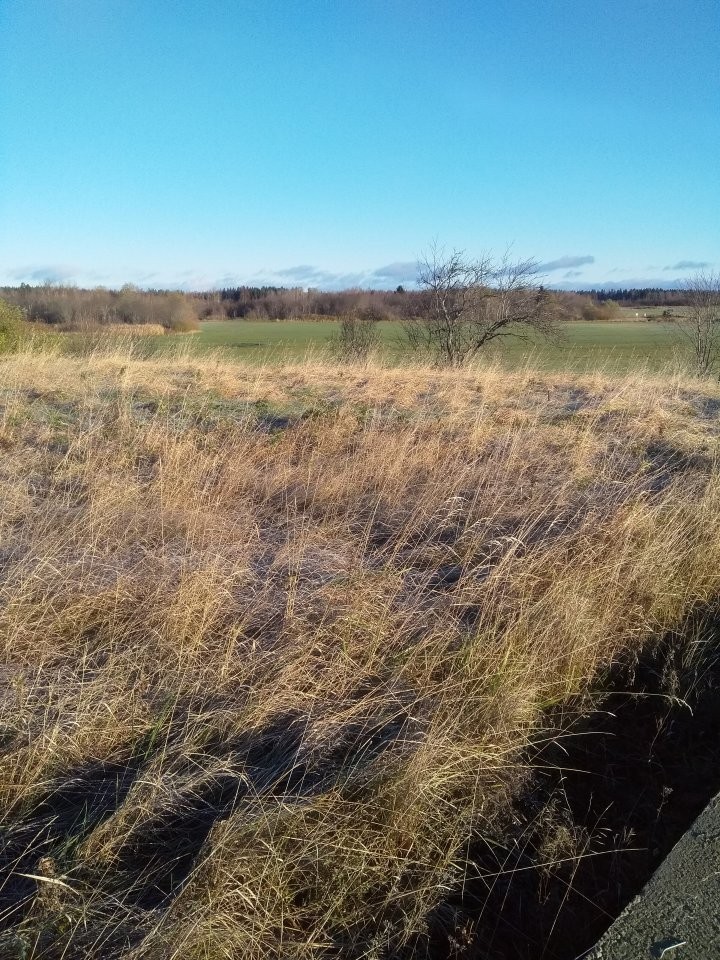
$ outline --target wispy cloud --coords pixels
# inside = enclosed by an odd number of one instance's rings
[[[372,280],[380,285],[391,285],[414,283],[417,277],[418,266],[416,261],[397,261],[376,269],[370,276]]]
[[[277,276],[286,278],[290,280],[304,280],[309,278],[313,278],[325,275],[325,272],[311,265],[302,264],[295,266],[271,271]]]
[[[566,255],[554,260],[539,264],[538,267],[539,271],[544,273],[575,268],[594,263],[596,258],[591,255],[586,255],[574,256]]]
[[[333,291],[356,288],[371,289],[392,289],[401,284],[407,286],[415,285],[417,273],[416,261],[393,261],[377,268],[353,272],[334,271],[310,264],[268,268],[253,272],[227,270],[213,274],[191,269],[183,269],[176,272],[121,267],[113,277],[71,265],[55,264],[35,264],[0,270],[0,283],[71,283],[89,287],[104,282],[118,288],[125,283],[132,283],[141,287],[193,291],[208,289],[218,289],[245,285],[312,288]]]
[[[569,270],[562,275],[566,279],[577,277],[582,275],[582,271],[578,270]]]
[[[563,290],[593,289],[600,290],[630,289],[634,288],[639,289],[649,288],[656,289],[682,289],[688,281],[680,277],[666,277],[662,278],[649,276],[634,276],[627,277],[623,276],[619,278],[592,281],[567,279],[551,283],[550,286],[556,289]]]
[[[287,286],[312,287],[327,290],[338,290],[354,288],[391,288],[401,284],[411,284],[415,282],[417,274],[417,265],[415,261],[395,261],[375,269],[356,272],[335,272],[309,264],[302,264],[286,268],[266,269],[257,272],[252,278],[252,282],[282,285]]]
[[[663,271],[680,270],[699,270],[707,268],[711,266],[711,262],[702,261],[682,260],[672,265],[664,266]]]
[[[75,279],[79,273],[77,268],[69,265],[49,264],[42,265],[26,265],[12,269],[8,272],[9,278],[17,282],[38,283],[64,283]]]
[[[343,289],[362,285],[368,276],[364,273],[346,273],[329,271],[313,265],[303,264],[286,268],[259,271],[254,278],[256,282],[260,281],[264,283],[286,286],[308,287],[332,290]]]

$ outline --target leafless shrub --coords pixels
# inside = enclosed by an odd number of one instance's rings
[[[477,261],[468,258],[463,251],[448,252],[434,243],[420,263],[418,284],[423,294],[413,315],[405,318],[403,325],[410,345],[434,356],[439,362],[455,367],[463,365],[476,356],[492,341],[509,336],[528,339],[533,332],[551,336],[555,329],[551,295],[537,281],[537,266],[533,260],[512,261],[507,254],[498,260],[486,255]]]
[[[379,344],[380,340],[378,326],[381,316],[372,306],[361,306],[352,309],[341,315],[338,324],[338,332],[334,344],[336,351],[340,358],[347,362],[357,362],[366,361]]]
[[[720,273],[700,273],[688,281],[686,285],[688,307],[683,313],[672,317],[671,321],[691,349],[696,371],[701,377],[709,377],[717,373],[720,356]]]

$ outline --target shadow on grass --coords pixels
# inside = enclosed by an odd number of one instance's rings
[[[521,761],[533,771],[513,805],[491,835],[475,838],[465,851],[469,865],[463,888],[448,896],[428,918],[429,936],[400,952],[387,951],[382,959],[427,957],[433,960],[574,960],[590,948],[642,886],[720,786],[720,618],[717,611],[694,615],[673,635],[602,677],[592,703],[568,704],[548,718],[548,735]],[[348,724],[317,751],[306,749],[304,716],[288,713],[273,717],[261,728],[204,740],[201,753],[216,772],[198,777],[181,741],[186,720],[179,709],[168,728],[163,748],[169,758],[161,775],[173,787],[140,809],[133,798],[152,761],[154,736],[115,763],[90,762],[49,784],[0,836],[0,926],[12,937],[26,915],[28,929],[43,929],[49,958],[60,936],[55,919],[42,926],[42,882],[37,879],[56,863],[59,874],[71,867],[72,882],[90,889],[103,883],[103,863],[72,867],[77,846],[123,807],[133,813],[113,849],[112,868],[124,890],[123,913],[103,949],[106,957],[119,956],[129,943],[142,937],[142,925],[171,903],[198,864],[212,828],[237,810],[250,809],[252,797],[308,799],[335,788],[349,769],[361,784],[364,772],[382,759],[391,744],[421,742],[423,731],[407,708],[365,717],[359,725]],[[56,955],[86,957],[93,953],[77,939],[71,952]]]
[[[710,800],[720,791],[720,614],[695,614],[678,632],[646,652],[634,663],[615,667],[604,680],[591,712],[558,715],[555,720],[560,732],[545,744],[538,745],[529,760],[535,774],[497,835],[474,842],[467,853],[471,867],[462,893],[446,901],[430,919],[431,939],[421,952],[435,960],[454,957],[482,960],[574,960],[590,949],[644,884]]]

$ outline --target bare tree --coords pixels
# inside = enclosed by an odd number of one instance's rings
[[[692,352],[698,374],[703,377],[708,377],[717,372],[718,364],[720,360],[720,273],[700,273],[688,281],[686,285],[688,304],[687,311],[682,315],[673,316],[672,322],[692,348]]]
[[[366,361],[370,355],[378,346],[380,341],[378,323],[383,317],[372,305],[351,308],[340,316],[338,333],[334,343],[336,351],[341,359],[348,362],[359,362]]]
[[[548,335],[556,331],[553,319],[553,297],[537,282],[538,272],[536,263],[531,260],[511,261],[508,254],[497,260],[488,255],[476,260],[469,259],[464,252],[455,250],[450,254],[434,243],[419,264],[418,285],[423,293],[412,314],[402,322],[411,347],[429,352],[441,362],[458,367],[474,357],[491,341],[510,336],[529,339],[533,331]]]

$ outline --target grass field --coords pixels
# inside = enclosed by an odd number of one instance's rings
[[[537,342],[532,344],[509,338],[490,349],[489,355],[513,366],[524,364],[530,359],[536,365],[546,369],[585,369],[606,365],[622,371],[644,364],[657,368],[687,354],[677,332],[671,325],[657,322],[616,321],[605,323],[566,323],[561,326],[562,339],[556,344]],[[274,322],[228,321],[204,323],[200,335],[193,338],[194,348],[227,348],[239,358],[253,362],[292,357],[300,358],[310,351],[327,349],[336,333],[338,324],[331,322]],[[384,351],[396,359],[403,357],[402,330],[399,324],[383,323],[380,328]]]
[[[565,905],[580,864],[638,842],[605,826],[603,809],[585,827],[559,799],[515,807],[533,774],[533,750],[556,737],[564,719],[590,710],[612,667],[631,664],[658,638],[675,629],[683,665],[662,675],[656,702],[681,702],[698,680],[701,646],[682,624],[720,591],[720,387],[679,373],[579,374],[485,364],[462,371],[317,362],[247,365],[216,355],[138,357],[126,344],[69,357],[55,343],[0,359],[0,813],[0,956],[20,960],[345,960],[434,957],[510,957],[516,922],[503,913],[506,904],[542,910],[534,957],[553,957],[548,938],[567,927]],[[510,865],[541,870],[537,890],[508,896]]]
[[[570,322],[559,325],[557,338],[551,341],[533,337],[529,340],[507,337],[490,344],[483,353],[484,360],[502,362],[507,368],[523,368],[529,363],[536,368],[551,371],[566,370],[580,372],[604,369],[610,373],[622,373],[643,368],[658,371],[669,366],[687,366],[691,358],[686,341],[671,323],[620,320],[611,322]],[[238,361],[251,364],[279,363],[309,358],[333,360],[333,344],[338,332],[338,323],[331,321],[215,321],[202,323],[200,333],[182,337],[146,336],[135,347],[136,356],[179,351],[198,355],[219,350]],[[380,341],[378,359],[395,364],[418,363],[418,358],[408,351],[400,323],[379,323]],[[98,338],[67,334],[71,350],[85,349]]]

